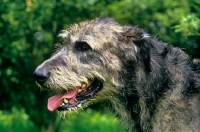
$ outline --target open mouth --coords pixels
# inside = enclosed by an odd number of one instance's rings
[[[51,111],[57,110],[61,111],[66,110],[70,110],[80,108],[87,102],[93,98],[96,94],[97,93],[102,89],[103,85],[102,81],[98,80],[99,79],[94,79],[94,80],[90,82],[86,85],[86,84],[81,85],[83,86],[79,86],[72,90],[68,92],[66,92],[66,91],[51,97],[48,100],[48,109]]]

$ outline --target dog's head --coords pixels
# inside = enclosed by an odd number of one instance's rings
[[[61,45],[56,45],[57,49],[50,59],[46,60],[42,64],[38,66],[34,73],[35,78],[40,87],[55,91],[57,92],[57,95],[49,98],[48,103],[48,110],[53,111],[56,109],[63,111],[64,110],[66,111],[81,108],[95,101],[98,101],[104,99],[113,99],[113,95],[117,93],[117,89],[125,87],[126,83],[125,79],[133,73],[128,74],[127,68],[131,69],[138,58],[143,58],[143,64],[148,63],[149,56],[146,50],[148,49],[143,42],[149,36],[140,29],[136,27],[128,26],[122,26],[118,24],[111,19],[105,18],[96,18],[96,19],[73,25],[59,35],[65,42]],[[143,48],[146,52],[140,53]]]

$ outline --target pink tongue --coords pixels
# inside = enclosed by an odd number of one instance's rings
[[[49,111],[53,111],[59,107],[63,101],[64,97],[65,98],[69,99],[77,95],[77,89],[75,89],[66,93],[56,94],[58,95],[53,96],[48,99],[48,105],[47,106]]]

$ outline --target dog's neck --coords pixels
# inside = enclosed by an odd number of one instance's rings
[[[168,71],[167,70],[166,71],[164,66],[157,67],[157,69],[151,69],[151,71],[145,69],[146,67],[140,68],[142,67],[134,63],[134,61],[129,61],[128,63],[124,64],[124,69],[126,69],[123,73],[123,79],[118,79],[120,80],[124,80],[125,84],[121,87],[117,96],[119,97],[120,95],[120,101],[111,101],[113,105],[118,117],[122,118],[122,122],[124,126],[129,125],[125,128],[129,128],[130,129],[126,131],[140,131],[144,130],[149,131],[152,129],[151,126],[151,118],[154,114],[155,106],[156,105],[158,100],[167,87],[169,75]],[[154,65],[159,65],[159,63],[165,64],[163,63],[165,62],[158,62],[155,58],[151,58],[153,62],[150,63]],[[162,72],[157,72],[160,71]],[[156,75],[158,76],[153,76]]]
[[[184,69],[190,69],[190,65],[194,67],[199,64],[191,61],[189,57],[185,55],[185,53],[178,49],[171,46],[159,45],[160,47],[159,51],[155,48],[151,48],[150,52],[154,54],[150,59],[150,66],[151,70],[145,68],[144,60],[137,60],[137,64],[133,61],[129,61],[125,64],[123,64],[125,70],[120,73],[121,77],[122,82],[123,86],[118,88],[117,98],[113,101],[111,101],[113,105],[118,117],[124,122],[122,123],[130,129],[126,130],[129,132],[136,131],[143,131],[148,132],[152,130],[152,125],[153,119],[157,105],[164,97],[162,96],[166,96],[167,92],[170,92],[170,88],[176,89],[179,94],[175,95],[177,99],[186,90],[190,90],[190,93],[195,92],[192,88],[192,84],[188,84],[188,86],[184,86],[183,81],[186,80],[187,75]],[[181,56],[185,56],[188,61],[184,63],[185,60],[181,59]],[[177,61],[181,61],[177,64],[189,63],[185,65],[176,65]],[[171,80],[172,76],[176,76],[175,80]],[[178,81],[179,87],[175,87]],[[171,102],[176,102],[176,100],[171,100]],[[193,79],[191,75],[190,80]],[[167,109],[168,105],[164,107]],[[123,84],[124,81],[127,84]]]

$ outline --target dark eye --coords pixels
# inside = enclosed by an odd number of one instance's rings
[[[88,43],[84,42],[76,42],[75,45],[75,49],[78,51],[86,51],[92,49]]]

